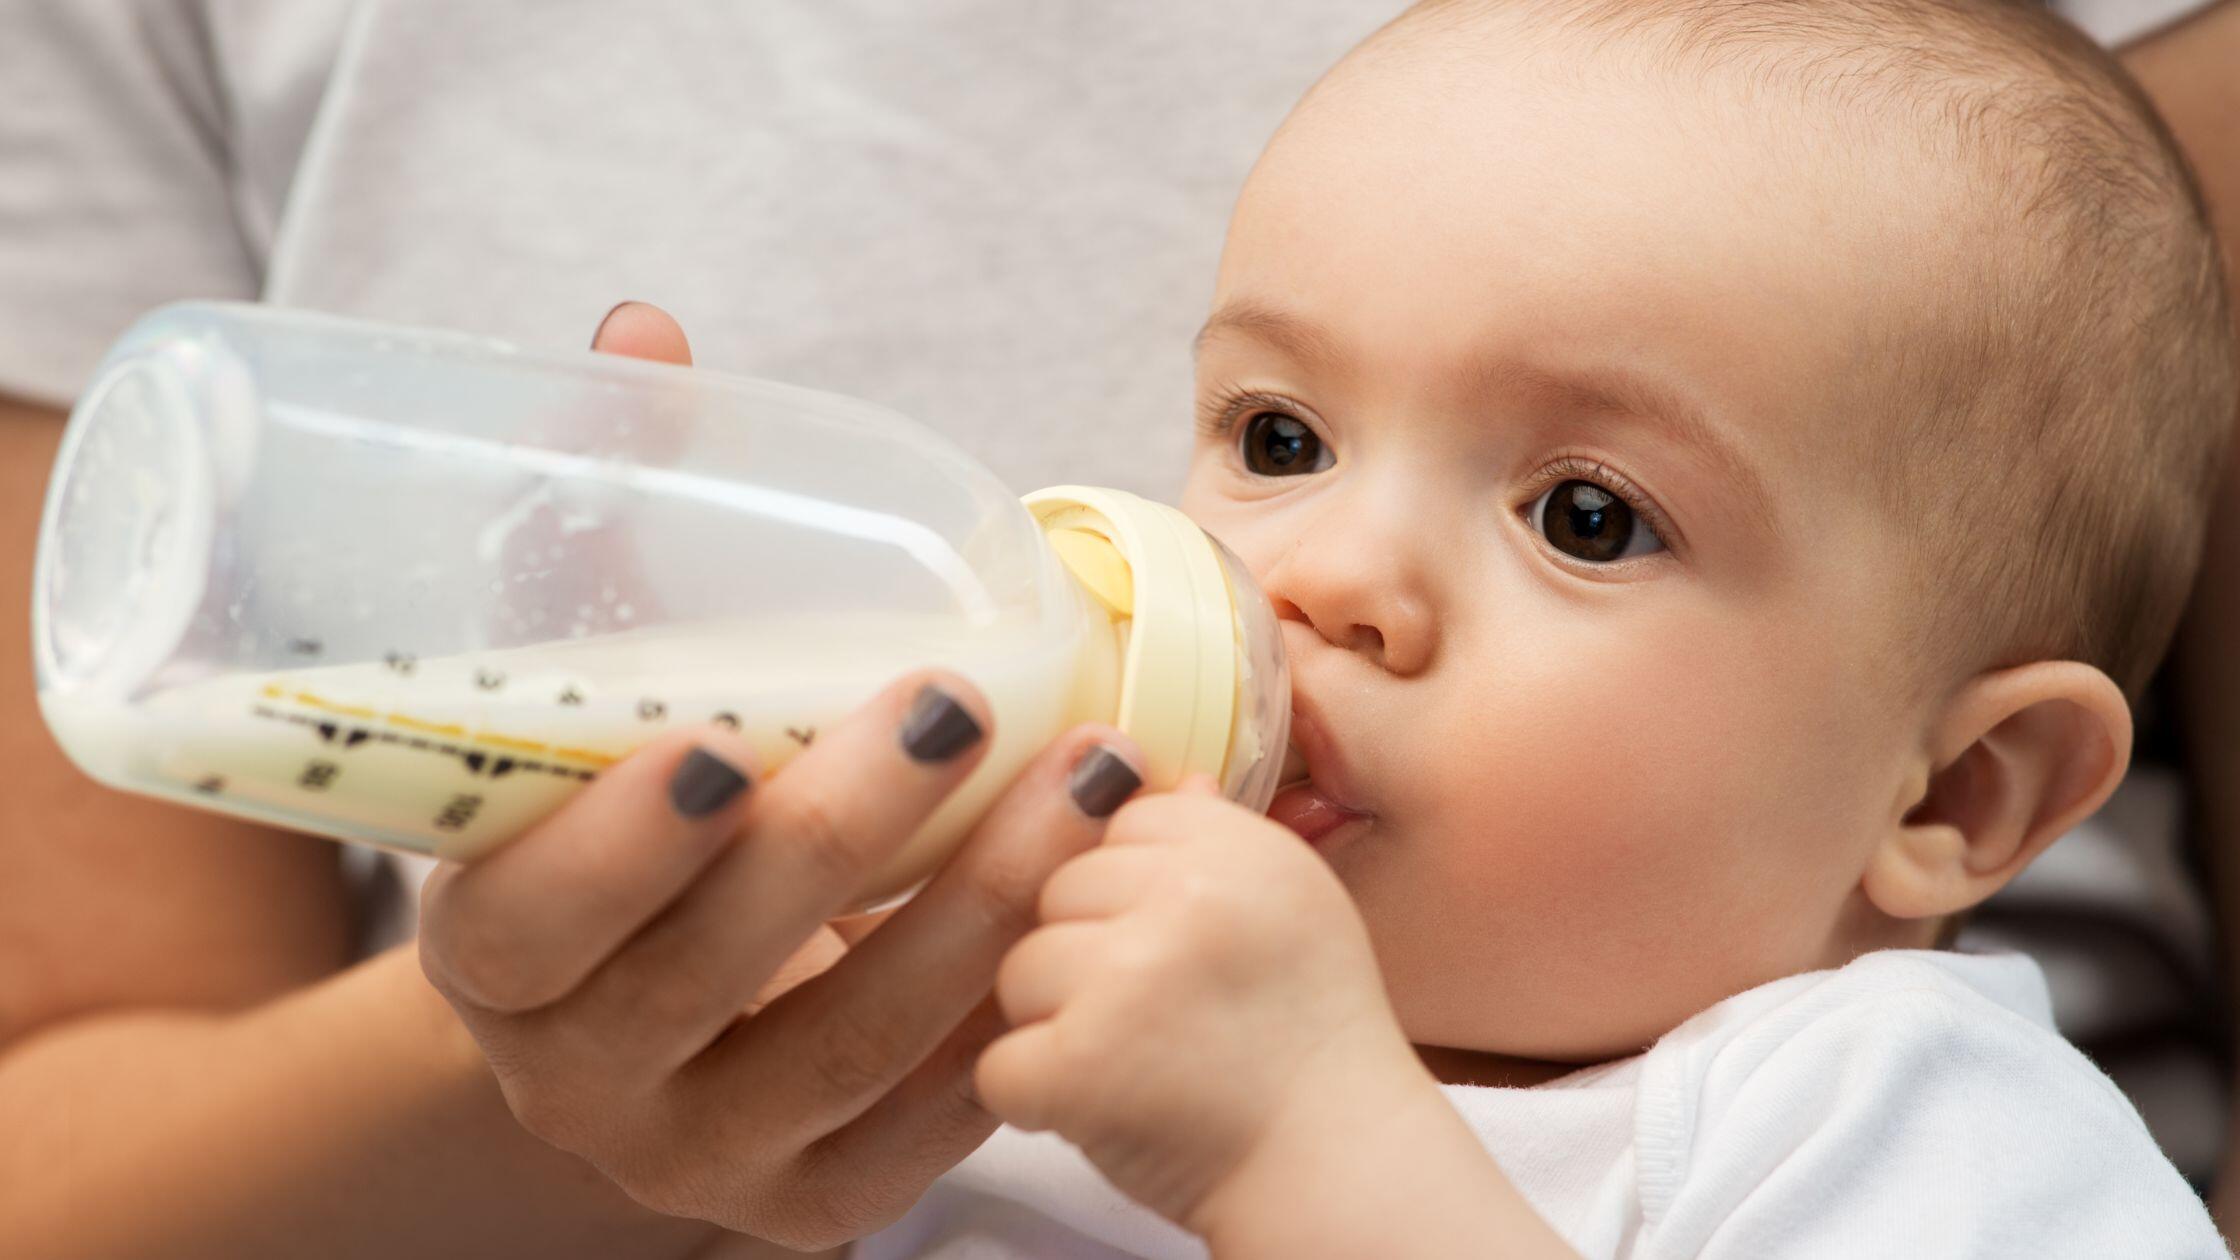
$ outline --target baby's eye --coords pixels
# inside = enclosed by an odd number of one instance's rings
[[[1531,506],[1530,521],[1556,549],[1584,561],[1602,563],[1664,551],[1665,545],[1652,528],[1640,521],[1632,507],[1611,491],[1585,480],[1566,480],[1549,489]]]
[[[1247,419],[1240,438],[1240,453],[1246,467],[1255,474],[1272,477],[1292,476],[1326,470],[1333,461],[1325,445],[1312,429],[1296,417],[1279,412],[1262,411]]]

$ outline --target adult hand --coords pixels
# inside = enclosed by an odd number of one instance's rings
[[[721,728],[674,732],[614,766],[538,827],[472,866],[441,865],[423,890],[421,964],[482,1047],[516,1116],[533,1134],[585,1158],[641,1203],[803,1249],[834,1245],[890,1222],[996,1125],[970,1089],[975,1058],[1006,1027],[988,994],[999,959],[1033,922],[1035,896],[1051,869],[1099,841],[1105,819],[1139,784],[1140,753],[1117,730],[1087,726],[1069,733],[1029,764],[947,864],[914,899],[853,943],[827,923],[974,766],[993,727],[985,702],[964,678],[926,670],[893,684],[764,783],[746,742]],[[656,309],[630,303],[608,316],[595,345],[686,363],[683,335]]]

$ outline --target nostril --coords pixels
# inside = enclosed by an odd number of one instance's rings
[[[1352,629],[1353,650],[1376,653],[1381,660],[1384,649],[1384,638],[1380,630],[1373,626],[1357,623]]]

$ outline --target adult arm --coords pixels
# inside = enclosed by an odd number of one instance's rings
[[[2228,1007],[2240,1011],[2240,441],[2228,464],[2219,500],[2209,519],[2206,557],[2174,652],[2181,727],[2197,832],[2207,855],[2222,943]],[[2227,1],[2129,50],[2123,58],[2164,114],[2204,185],[2226,254],[2227,273],[2240,299],[2240,3]],[[2228,1137],[2228,1151],[2211,1206],[2228,1239],[2240,1241],[2240,1162]],[[2240,1135],[2240,1114],[2229,1131]],[[2235,1106],[2240,1109],[2240,1088],[2234,1089]]]
[[[915,680],[904,680],[726,813],[674,788],[673,773],[696,741],[745,767],[752,757],[728,731],[682,732],[615,767],[532,833],[473,868],[445,867],[431,884],[420,959],[445,982],[447,1005],[402,948],[343,971],[351,918],[329,846],[124,798],[84,784],[47,740],[19,665],[0,727],[24,791],[6,799],[0,866],[13,874],[0,923],[0,1115],[0,1235],[38,1255],[326,1255],[743,1256],[768,1247],[680,1216],[710,1218],[801,1247],[834,1245],[893,1219],[995,1126],[969,1090],[971,1062],[1002,1024],[985,998],[998,958],[1027,924],[1042,876],[1102,828],[1070,798],[1068,768],[1096,743],[1128,750],[1117,731],[1077,730],[1029,768],[927,890],[868,936],[819,926],[868,864],[901,842],[971,763],[972,753],[923,762],[933,730],[893,734]],[[37,503],[60,417],[18,406],[6,413],[4,576],[18,603],[0,647],[19,662]],[[682,333],[651,308],[627,307],[603,329],[600,348],[683,360]],[[571,967],[569,1000],[523,1001],[521,983],[548,980]],[[613,1179],[533,1138],[515,1119],[592,1159]],[[984,705],[962,678],[947,685],[987,728]]]
[[[0,1175],[0,1234],[13,1254],[48,1256],[435,1256],[679,1256],[707,1243],[711,1230],[640,1209],[580,1162],[539,1142],[516,1125],[471,1040],[423,978],[409,947],[346,968],[354,918],[331,845],[106,791],[70,768],[48,736],[34,706],[26,605],[37,516],[62,417],[52,409],[0,398],[0,763],[7,767],[0,817]]]

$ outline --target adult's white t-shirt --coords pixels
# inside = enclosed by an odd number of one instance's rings
[[[1140,6],[1021,0],[553,3],[548,0],[0,0],[0,391],[65,404],[111,338],[144,309],[180,297],[242,298],[494,335],[537,348],[577,347],[618,297],[654,300],[682,318],[702,365],[839,391],[890,405],[942,431],[1018,488],[1089,479],[1165,498],[1178,487],[1188,441],[1189,337],[1204,312],[1228,207],[1258,149],[1312,78],[1403,5],[1397,0],[1246,0]],[[2137,1070],[2107,1060],[2188,1171],[2203,1172],[2217,1149],[2219,1071],[2197,1024],[2210,933],[2196,888],[2179,868],[2173,784],[2144,775],[2097,821],[2058,845],[1983,927],[2046,958],[2066,1031],[2122,1034]],[[408,938],[424,864],[344,849],[366,892],[365,949]],[[2078,0],[2061,7],[2103,39],[2118,40],[2179,16],[2200,0]]]
[[[1094,481],[1165,499],[1178,489],[1190,437],[1189,339],[1205,313],[1227,212],[1257,150],[1313,78],[1403,6],[1395,0],[1242,0],[1200,5],[788,0],[552,4],[519,0],[227,0],[78,4],[63,0],[0,0],[0,148],[0,391],[66,403],[114,335],[149,306],[180,297],[233,297],[493,335],[536,348],[579,348],[616,299],[648,299],[680,317],[701,366],[832,390],[886,404],[941,431],[1019,490]],[[351,849],[350,866],[367,881],[367,950],[409,937],[425,862]]]

